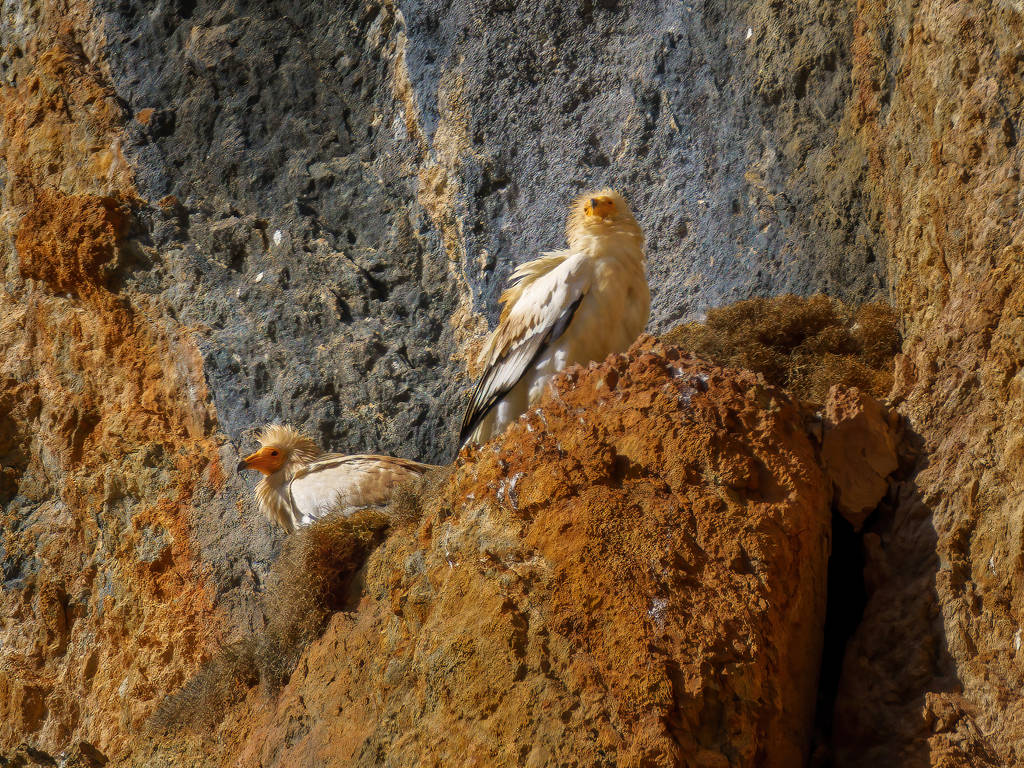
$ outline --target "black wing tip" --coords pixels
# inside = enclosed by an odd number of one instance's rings
[[[473,433],[502,397],[510,391],[511,387],[493,393],[487,401],[481,404],[477,403],[477,398],[489,378],[490,370],[482,376],[475,389],[469,405],[464,416],[460,429],[459,438],[459,448],[465,447]]]
[[[472,402],[467,410],[460,428],[459,439],[459,449],[465,447],[473,433],[479,424],[487,414],[492,406],[474,411]]]
[[[465,446],[469,438],[483,420],[499,401],[515,387],[522,375],[512,384],[492,394],[485,403],[476,408],[477,397],[490,378],[494,369],[493,365],[478,381],[460,429],[459,441],[460,449]],[[523,373],[529,368],[552,340],[560,337],[570,325],[581,302],[586,294],[584,292],[571,304],[545,333],[530,359],[523,368]],[[495,364],[502,362],[508,354],[502,356]]]

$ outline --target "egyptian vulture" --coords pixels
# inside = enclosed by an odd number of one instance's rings
[[[572,364],[603,360],[608,354],[625,351],[645,328],[649,317],[650,295],[647,281],[644,236],[626,201],[616,191],[606,189],[579,197],[571,206],[566,228],[568,249],[543,253],[539,259],[518,266],[500,299],[504,309],[482,352],[481,361],[485,366],[461,425],[460,444],[482,443],[499,434],[538,400],[551,376]]]
[[[359,508],[387,504],[396,485],[423,474],[432,466],[413,461],[389,456],[324,454],[312,440],[290,426],[271,425],[264,428],[257,438],[262,448],[241,460],[238,470],[255,469],[264,475],[255,492],[258,505],[269,520],[277,523],[290,532],[301,526],[307,525],[333,510],[344,510],[347,515]]]

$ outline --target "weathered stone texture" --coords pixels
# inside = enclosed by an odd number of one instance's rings
[[[846,659],[834,730],[837,765],[1011,765],[1023,763],[1021,615],[1024,484],[1024,235],[1020,176],[1024,11],[1017,2],[728,2],[315,2],[0,0],[0,734],[4,755],[24,742],[54,755],[79,742],[117,761],[161,696],[180,685],[218,644],[261,625],[257,597],[280,537],[249,509],[247,488],[231,467],[250,428],[278,418],[298,424],[332,450],[379,450],[434,462],[449,459],[475,352],[512,265],[560,244],[564,204],[578,190],[608,182],[627,192],[649,236],[654,331],[747,295],[824,291],[852,302],[889,293],[906,337],[892,396],[920,455],[873,515],[861,499],[869,602]],[[504,753],[492,734],[451,728],[452,673],[473,690],[465,712],[511,734],[520,710],[490,708],[502,691],[522,710],[527,681],[554,703],[536,712],[538,764],[566,748],[736,766],[800,741],[808,722],[803,685],[781,665],[768,675],[749,650],[769,637],[814,645],[813,628],[787,636],[790,614],[748,576],[803,562],[759,528],[734,527],[735,515],[781,476],[800,486],[802,497],[757,502],[807,511],[823,503],[817,462],[803,475],[762,458],[767,476],[744,460],[771,409],[761,402],[726,446],[710,439],[692,500],[658,474],[657,461],[690,461],[691,453],[642,457],[619,443],[652,435],[580,435],[578,468],[554,462],[560,482],[601,504],[553,503],[525,514],[494,494],[513,480],[489,453],[473,455],[448,490],[478,497],[431,510],[416,542],[396,537],[372,557],[361,611],[336,618],[265,719],[294,741],[237,733],[222,748],[245,762],[312,754],[328,737],[410,758],[416,745],[398,734],[443,723],[436,749],[455,749],[456,734],[491,759],[527,760],[533,753]],[[395,668],[337,666],[354,686],[387,685],[407,698],[345,701],[354,719],[303,732],[325,700],[298,696],[332,685],[323,671],[352,648],[379,653],[383,626],[393,629]],[[679,553],[670,589],[636,565],[658,543],[637,533],[665,534]],[[521,427],[505,446],[508,462],[550,458],[553,448]],[[478,562],[491,525],[512,554],[537,553],[530,567]],[[164,744],[161,761],[202,763],[203,753]],[[568,746],[555,739],[559,707],[566,717],[581,741]],[[667,600],[665,635],[648,613],[647,598]],[[446,561],[444,531],[476,558]],[[597,557],[614,557],[633,581],[613,581]],[[441,633],[446,610],[471,622]],[[748,535],[758,558],[727,549]],[[500,633],[474,631],[486,608]],[[411,688],[408,669],[424,669],[423,688]],[[873,467],[874,495],[890,462]],[[498,484],[477,487],[468,467]],[[552,667],[566,675],[542,690]]]
[[[825,575],[830,539],[829,494],[798,405],[781,390],[760,384],[753,375],[715,367],[645,342],[601,365],[566,373],[538,408],[494,443],[463,457],[448,481],[426,499],[423,520],[390,536],[366,564],[362,600],[354,612],[336,614],[322,637],[310,646],[285,690],[271,703],[255,688],[207,741],[187,745],[168,735],[169,744],[137,757],[141,764],[156,764],[172,755],[215,753],[216,764],[246,766],[277,764],[345,766],[402,765],[505,765],[790,766],[802,764],[809,742],[825,603]]]
[[[831,388],[824,409],[824,430],[821,449],[822,465],[834,490],[834,503],[839,513],[858,531],[884,498],[889,488],[889,478],[899,467],[898,449],[901,439],[896,414],[888,412],[880,403],[857,389],[842,389],[838,385]]]
[[[243,532],[220,532],[222,556],[203,561],[199,553],[212,536],[195,532],[191,517],[219,491],[217,518],[237,526],[242,522],[222,472],[213,411],[196,342],[158,299],[119,290],[137,255],[127,245],[130,206],[137,204],[131,172],[120,150],[124,113],[97,60],[96,18],[87,4],[39,5],[20,15],[5,13],[4,85],[0,92],[3,223],[5,235],[0,241],[0,418],[3,471],[0,492],[0,564],[4,573],[0,598],[0,741],[5,751],[24,741],[56,754],[82,738],[118,757],[127,751],[126,735],[137,731],[167,686],[179,686],[229,624],[217,618],[233,608],[242,622],[253,591],[251,561],[268,558],[267,533],[242,547]]]
[[[1024,222],[1022,218],[1020,120],[1024,102],[1024,8],[1008,2],[985,7],[939,0],[917,4],[861,2],[855,24],[854,82],[858,100],[849,125],[871,151],[871,192],[884,206],[892,298],[903,319],[906,340],[894,390],[899,408],[922,438],[920,471],[894,491],[891,513],[882,516],[868,541],[867,579],[872,591],[863,624],[850,651],[836,724],[841,730],[843,765],[1008,766],[1024,762],[1022,611],[1021,510],[1024,506]]]

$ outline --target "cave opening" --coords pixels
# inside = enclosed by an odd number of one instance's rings
[[[834,714],[847,647],[862,620],[867,600],[867,593],[864,581],[865,561],[862,534],[834,508],[832,514],[832,548],[828,564],[827,601],[821,662],[815,713],[814,734],[810,764],[811,768],[832,768],[834,764],[832,745]]]

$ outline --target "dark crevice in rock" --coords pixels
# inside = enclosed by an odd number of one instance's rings
[[[835,764],[832,748],[833,720],[847,647],[862,619],[867,601],[867,594],[864,582],[864,564],[863,537],[835,508],[832,513],[832,548],[828,568],[828,595],[814,728],[815,737],[810,765],[814,768],[829,768]]]

